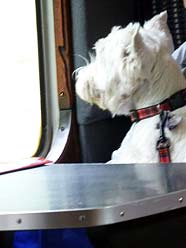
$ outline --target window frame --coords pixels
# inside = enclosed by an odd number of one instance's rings
[[[51,149],[51,146],[54,141],[54,137],[56,136],[59,124],[59,109],[58,105],[57,84],[56,69],[55,46],[54,27],[53,6],[52,2],[47,0],[35,0],[36,8],[37,25],[38,35],[38,47],[39,59],[40,81],[41,103],[42,126],[40,144],[36,153],[34,156],[41,156],[45,157]]]
[[[71,32],[70,9],[70,5],[68,0],[35,0],[37,9],[38,36],[39,50],[40,75],[41,83],[42,132],[40,145],[35,155],[36,156],[42,156],[54,162],[62,163],[63,162],[80,162],[80,156],[78,132],[76,117],[75,102],[75,92],[72,80],[73,57],[72,53]]]

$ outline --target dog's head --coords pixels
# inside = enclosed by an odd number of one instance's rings
[[[114,27],[109,35],[105,38],[98,40],[95,45],[95,56],[92,57],[90,64],[80,69],[77,74],[76,91],[79,96],[84,100],[92,104],[97,104],[100,108],[109,110],[114,115],[120,115],[124,114],[127,115],[132,107],[132,98],[135,93],[144,83],[152,81],[152,73],[157,63],[157,59],[160,54],[170,54],[173,49],[173,42],[167,24],[167,12],[162,12],[161,14],[157,15],[143,25],[143,28],[139,23],[129,24],[126,28]]]

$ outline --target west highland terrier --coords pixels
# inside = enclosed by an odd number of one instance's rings
[[[138,23],[131,23],[124,28],[118,27],[114,27],[108,36],[97,41],[95,45],[95,56],[91,56],[91,62],[84,67],[77,70],[77,75],[76,92],[82,99],[92,104],[97,104],[100,108],[109,110],[113,116],[118,115],[123,115],[130,116],[133,124],[123,141],[119,149],[113,152],[110,163],[153,163],[186,162],[186,88],[186,81],[179,67],[171,55],[173,48],[173,41],[167,23],[167,12],[163,12],[148,21],[142,26]]]

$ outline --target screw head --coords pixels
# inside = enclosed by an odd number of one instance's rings
[[[182,203],[184,199],[185,198],[181,197],[177,200],[181,203]]]
[[[122,218],[125,214],[125,212],[123,211],[122,212],[121,210],[120,215]]]
[[[65,95],[64,91],[60,92],[59,96],[62,97]]]
[[[66,130],[65,129],[62,125],[60,129],[62,130],[60,131],[62,131]]]
[[[79,221],[83,222],[84,221],[86,220],[86,216],[84,215],[80,215],[79,217]]]
[[[21,224],[22,223],[22,219],[18,219],[16,222],[18,223],[16,224]]]

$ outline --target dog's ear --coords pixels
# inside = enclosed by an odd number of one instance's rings
[[[148,30],[153,29],[151,28],[157,29],[161,31],[164,31],[164,29],[167,29],[167,11],[164,11],[160,13],[161,14],[156,15],[150,20],[146,22],[145,21],[144,28],[144,29]]]
[[[142,49],[142,44],[143,44],[141,36],[139,32],[140,28],[140,24],[138,23],[131,24],[131,22],[127,27],[128,30],[130,34],[130,41],[129,45],[125,46],[123,52],[123,59],[126,60],[130,60],[131,56],[133,58],[135,54],[139,52],[138,51]]]
[[[111,30],[111,33],[115,33],[116,32],[120,29],[121,29],[121,26],[113,26]]]
[[[174,46],[171,34],[169,28],[167,24],[167,17],[168,19],[167,11],[165,11],[155,16],[150,20],[146,22],[145,23],[143,27],[146,31],[153,33],[158,37],[160,41],[162,46],[164,46],[164,48],[168,49],[168,52],[171,53],[173,52],[174,48]]]
[[[143,45],[142,39],[140,34],[139,32],[140,28],[140,24],[138,23],[137,23],[133,25],[134,31],[133,30],[132,43],[132,48],[135,53],[137,53],[142,49]]]

